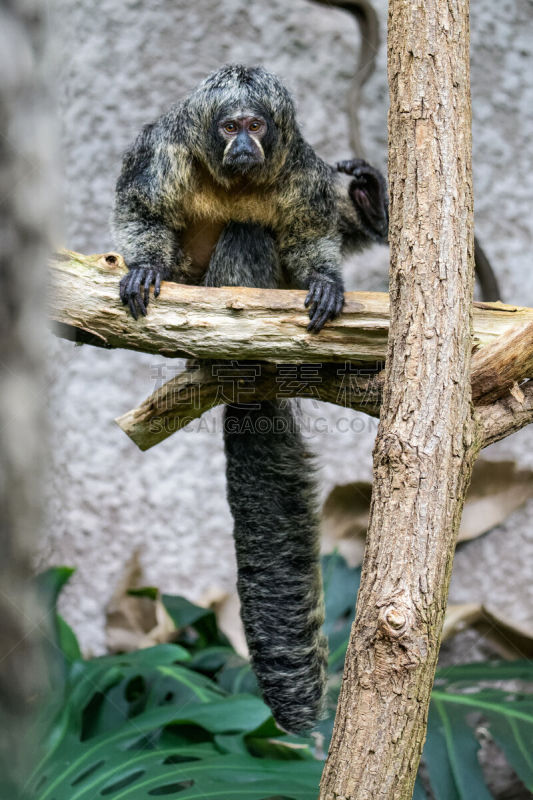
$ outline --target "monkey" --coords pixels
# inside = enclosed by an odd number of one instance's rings
[[[119,296],[134,318],[147,314],[151,288],[156,299],[164,280],[209,286],[251,286],[261,288],[306,288],[305,306],[309,311],[308,332],[315,334],[340,313],[345,298],[340,259],[345,252],[387,239],[388,211],[385,182],[379,171],[358,159],[332,167],[320,159],[303,137],[297,124],[293,99],[277,77],[262,67],[227,65],[208,76],[186,98],[143,129],[132,146],[126,151],[117,183],[113,221],[115,238],[130,271],[120,280]],[[228,502],[233,516],[241,613],[251,660],[262,694],[280,728],[290,732],[308,731],[321,716],[327,672],[327,641],[321,630],[324,616],[319,555],[319,521],[313,467],[290,403],[277,400],[252,407],[238,402],[224,408],[224,426]],[[339,170],[352,176],[348,191],[339,183]]]

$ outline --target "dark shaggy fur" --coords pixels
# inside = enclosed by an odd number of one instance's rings
[[[122,251],[131,272],[121,281],[120,296],[133,315],[146,314],[151,285],[157,298],[161,279],[216,286],[225,285],[308,288],[309,330],[317,332],[343,308],[343,284],[340,269],[341,252],[386,239],[387,214],[385,184],[378,171],[358,160],[340,163],[335,170],[322,161],[300,135],[291,98],[279,80],[261,67],[226,66],[205,79],[184,101],[143,130],[125,156],[117,186],[114,223],[118,248]],[[252,660],[261,688],[278,722],[289,731],[309,729],[320,714],[326,675],[327,647],[320,629],[323,619],[318,522],[311,464],[289,404],[261,403],[259,408],[227,407],[225,416],[228,498],[234,518],[242,617]],[[243,126],[239,145],[249,156],[241,171],[225,128],[227,118]],[[348,190],[339,183],[338,170],[352,176]],[[253,136],[257,127],[244,128],[255,117],[261,121],[261,135]]]
[[[233,517],[238,570],[238,590],[241,603],[241,613],[252,663],[262,692],[278,723],[289,732],[310,729],[320,714],[327,669],[327,642],[320,629],[323,622],[322,588],[319,555],[319,526],[311,461],[297,427],[297,420],[289,404],[263,402],[253,409],[237,405],[226,406],[224,421],[224,437],[227,462],[227,492]],[[207,285],[246,285],[269,288],[279,285],[279,266],[274,238],[270,232],[253,224],[230,223],[220,237],[206,275]]]
[[[228,406],[225,411],[225,445],[227,460],[228,498],[233,515],[238,568],[238,589],[241,602],[241,613],[253,666],[265,699],[279,724],[288,731],[299,731],[311,728],[320,715],[327,670],[327,639],[320,631],[324,619],[319,551],[319,524],[311,464],[290,406],[264,402],[254,411]]]

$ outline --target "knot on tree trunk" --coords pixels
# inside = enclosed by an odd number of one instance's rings
[[[402,637],[409,631],[412,614],[410,609],[399,600],[389,604],[380,610],[378,618],[378,626],[381,633],[386,636],[395,639]]]

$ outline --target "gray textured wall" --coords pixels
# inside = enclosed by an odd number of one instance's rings
[[[273,0],[268,4],[238,0],[197,0],[192,4],[174,0],[102,0],[97,5],[86,0],[56,0],[50,9],[59,74],[65,209],[64,244],[79,251],[100,252],[112,248],[108,222],[121,152],[142,126],[187,92],[209,71],[226,62],[263,63],[283,77],[296,98],[304,134],[325,159],[349,156],[346,102],[359,42],[355,24],[342,11],[316,6],[306,0]],[[180,433],[143,455],[112,422],[113,418],[139,402],[153,389],[159,364],[170,378],[176,363],[125,351],[109,352],[52,340],[53,362],[49,400],[53,430],[49,535],[42,545],[41,563],[73,563],[78,569],[62,608],[88,650],[99,653],[103,647],[103,609],[125,561],[135,547],[141,547],[147,581],[169,592],[180,592],[194,598],[213,585],[232,589],[234,581],[231,522],[225,498],[224,463],[216,412],[205,417],[203,428]],[[533,306],[533,273],[531,266],[533,167],[532,3],[528,0],[495,4],[490,0],[477,0],[472,9],[472,76],[477,229],[503,283],[506,299]],[[498,601],[510,616],[520,621],[533,615],[533,594],[527,569],[533,558],[532,503],[488,535],[458,552],[452,588],[453,601]],[[375,422],[359,416],[354,431],[343,435],[334,429],[341,410],[325,406],[308,409],[313,417],[326,417],[332,431],[311,436],[311,444],[320,457],[322,494],[338,483],[370,477]],[[381,46],[376,74],[367,87],[362,111],[364,147],[375,164],[386,165],[386,105],[385,48]],[[347,265],[348,288],[387,289],[387,251],[378,247]],[[498,445],[487,456],[516,458],[522,466],[533,466],[533,430],[525,431]],[[386,0],[376,0],[385,31]]]

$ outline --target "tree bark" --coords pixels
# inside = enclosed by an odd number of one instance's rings
[[[52,260],[50,267],[52,290],[49,294],[49,315],[58,336],[107,348],[124,348],[157,354],[164,357],[216,358],[230,360],[258,359],[272,363],[373,362],[386,360],[389,325],[389,297],[386,293],[348,292],[342,314],[337,319],[327,323],[318,336],[307,332],[308,314],[304,307],[305,292],[293,290],[271,290],[234,287],[212,288],[164,282],[157,301],[151,300],[146,317],[134,320],[121,304],[118,295],[118,283],[126,268],[122,257],[115,253],[88,256],[65,251]],[[518,326],[533,322],[533,309],[498,303],[475,303],[473,348],[483,348]]]
[[[496,403],[480,407],[477,411],[477,418],[480,424],[483,436],[483,447],[490,445],[516,432],[527,425],[533,423],[533,380],[529,380],[524,384],[513,388],[512,392],[507,397],[503,397]]]
[[[116,418],[116,424],[145,452],[214,407],[226,403],[267,401],[291,398],[307,398],[327,402],[374,416],[379,416],[382,399],[384,372],[382,363],[356,362],[341,364],[272,364],[261,362],[234,362],[221,369],[194,361],[188,364],[185,370],[157,389],[137,407]],[[530,400],[533,382],[527,378],[533,374],[533,325],[526,324],[513,329],[476,353],[473,358],[471,378],[473,399],[478,412],[483,433],[481,447],[486,446],[533,421],[533,413]]]
[[[357,612],[348,651],[332,741],[321,784],[320,800],[405,800],[411,798],[425,734],[429,700],[439,648],[456,536],[465,494],[481,437],[473,417],[470,394],[471,318],[473,282],[473,216],[472,212],[468,0],[389,0],[388,66],[390,94],[389,131],[389,179],[391,195],[391,272],[390,276],[391,318],[381,418],[374,453],[374,489]]]

